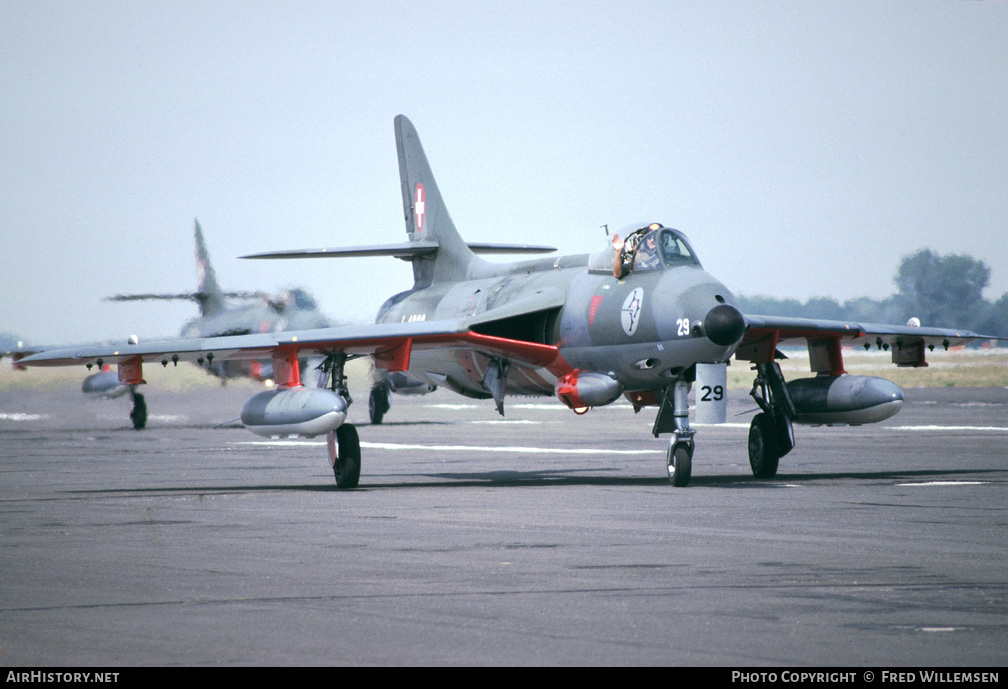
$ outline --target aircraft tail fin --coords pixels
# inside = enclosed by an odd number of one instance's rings
[[[197,218],[194,223],[195,246],[197,266],[198,282],[197,290],[195,297],[199,304],[201,316],[213,316],[225,309],[225,296],[218,283],[210,259],[201,227]]]
[[[474,263],[482,262],[463,241],[455,227],[439,190],[414,126],[404,115],[398,115],[394,121],[406,231],[411,243],[436,244],[437,250],[416,254],[410,258],[413,266],[415,287],[424,287],[434,283],[465,279]]]
[[[538,254],[555,252],[555,248],[549,246],[503,243],[464,242],[456,229],[441,195],[416,131],[411,122],[400,114],[394,121],[405,223],[408,241],[403,243],[315,249],[275,251],[242,256],[247,259],[329,258],[377,256],[391,256],[411,262],[414,274],[414,288],[423,288],[435,283],[453,282],[467,279],[476,273],[491,274],[494,269],[476,254]]]

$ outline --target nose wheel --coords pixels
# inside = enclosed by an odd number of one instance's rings
[[[683,487],[689,484],[691,476],[691,462],[693,450],[692,444],[687,442],[674,442],[670,444],[667,454],[667,464],[668,476],[670,484],[677,487]]]

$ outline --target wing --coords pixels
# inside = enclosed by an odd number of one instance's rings
[[[114,363],[118,365],[120,383],[135,384],[142,382],[141,367],[143,363],[160,363],[163,367],[183,360],[200,364],[218,361],[273,358],[275,372],[295,370],[276,382],[283,387],[300,383],[296,362],[299,356],[342,354],[349,356],[372,355],[377,367],[390,371],[407,371],[411,354],[415,349],[450,348],[478,351],[486,355],[518,361],[533,366],[550,366],[558,357],[557,347],[473,332],[463,320],[440,321],[344,326],[320,329],[131,344],[119,346],[91,345],[45,351],[23,359],[18,363],[25,366],[59,366],[82,365],[90,367]]]
[[[963,330],[858,323],[854,322],[753,315],[745,315],[747,328],[736,354],[737,359],[765,363],[781,357],[776,347],[781,343],[805,340],[808,346],[812,372],[834,375],[843,374],[842,347],[858,346],[867,350],[873,347],[891,352],[893,363],[899,366],[927,366],[926,352],[938,347],[945,349],[978,340],[998,338]]]
[[[19,342],[17,348],[0,352],[0,361],[5,357],[10,359],[15,370],[24,370],[24,366],[21,362],[23,359],[43,351],[57,348],[52,346],[43,346],[25,347]]]

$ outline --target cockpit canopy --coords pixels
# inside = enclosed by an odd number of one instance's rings
[[[683,266],[701,267],[686,237],[680,232],[674,229],[665,227],[658,223],[653,223],[644,227],[632,226],[624,237],[624,259],[625,273],[668,269]],[[613,250],[610,244],[606,249],[592,254],[589,259],[589,271],[612,272],[614,259]]]
[[[306,291],[300,288],[294,288],[290,290],[293,301],[295,307],[300,310],[316,310],[318,307],[314,298]]]

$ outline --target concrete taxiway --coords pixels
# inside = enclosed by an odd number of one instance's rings
[[[487,403],[441,393],[415,398],[396,397],[383,426],[367,425],[365,389],[350,413],[362,436],[364,464],[359,490],[336,492],[320,440],[268,441],[233,424],[249,388],[212,386],[188,392],[147,391],[150,427],[138,433],[129,426],[129,400],[86,401],[77,389],[0,391],[0,663],[10,666],[74,665],[584,664],[975,666],[1002,665],[1008,653],[1008,389],[909,389],[904,411],[883,424],[859,428],[796,428],[798,447],[781,462],[776,480],[754,481],[747,464],[746,436],[753,405],[743,392],[732,393],[727,426],[700,428],[690,487],[675,490],[664,477],[664,441],[650,437],[653,409],[636,415],[622,402],[578,418],[553,400],[508,399],[504,419]]]

